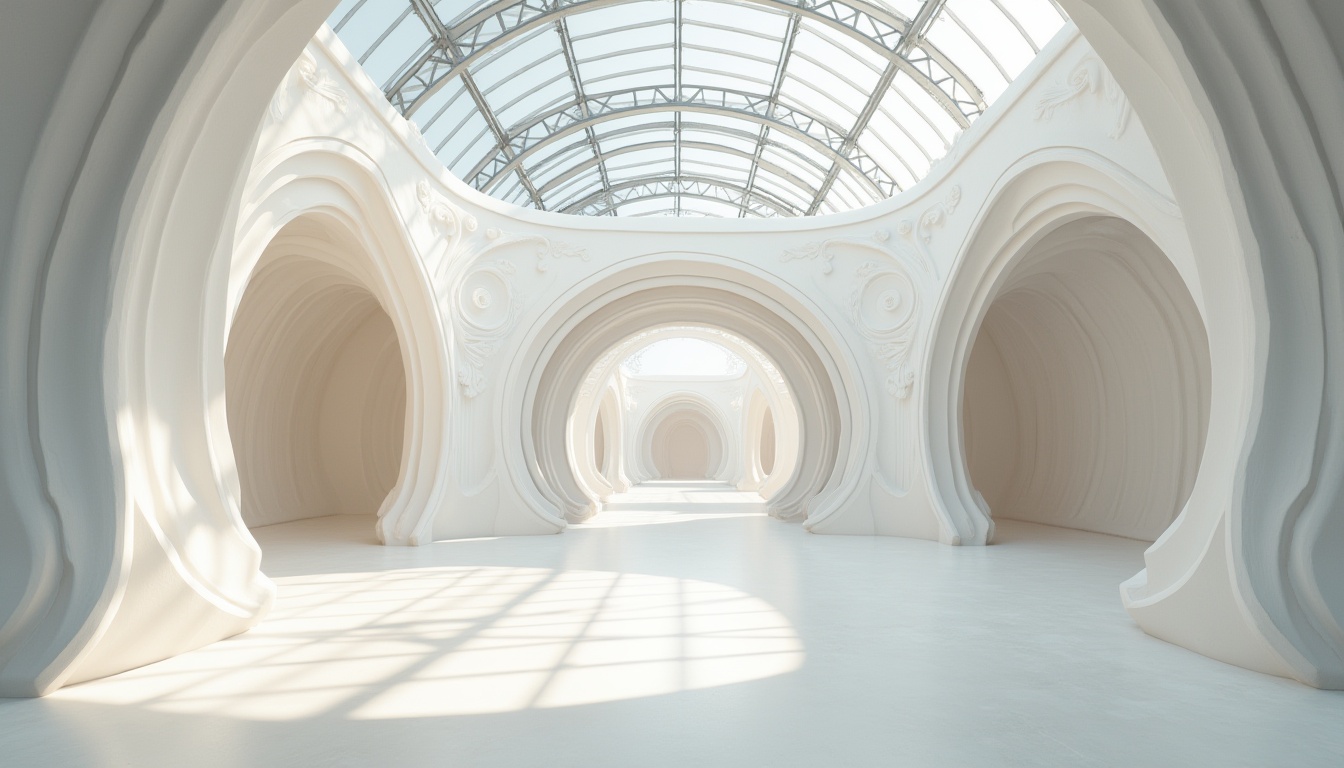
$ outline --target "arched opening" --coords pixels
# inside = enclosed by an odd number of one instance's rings
[[[604,509],[648,509],[662,501],[714,503],[739,509],[746,504],[759,511],[777,491],[779,482],[765,488],[759,466],[758,422],[770,404],[791,413],[789,462],[798,458],[796,408],[774,362],[743,339],[721,329],[679,324],[650,329],[630,336],[603,354],[586,378],[569,420],[576,457],[586,443],[594,453],[601,444],[606,462],[579,463],[574,472],[588,491],[594,492]],[[623,418],[629,434],[621,435],[607,425]],[[617,466],[627,468],[630,482],[612,479]],[[592,423],[591,434],[581,434],[584,423]],[[605,381],[598,389],[592,383]]]
[[[592,414],[609,374],[630,351],[630,344],[652,343],[659,334],[694,337],[699,332],[739,354],[774,394],[788,397],[772,404],[777,434],[774,468],[768,487],[751,488],[748,450],[747,389],[720,411],[718,422],[739,439],[727,441],[724,481],[728,491],[757,493],[770,515],[810,523],[867,501],[857,493],[858,468],[867,442],[867,428],[853,416],[857,407],[852,389],[861,385],[846,354],[824,339],[832,338],[815,313],[793,297],[747,273],[712,263],[650,256],[650,263],[617,270],[574,288],[567,303],[557,305],[554,317],[536,326],[547,330],[531,340],[532,348],[517,360],[519,388],[505,394],[520,401],[521,424],[528,426],[517,466],[526,468],[532,484],[521,489],[537,515],[561,513],[571,523],[584,521],[611,505],[590,471]],[[631,484],[653,480],[656,474],[640,458],[640,421],[628,417],[622,431]]]
[[[1067,222],[1043,237],[1011,268],[989,304],[969,356],[963,393],[964,448],[970,479],[995,518],[1027,521],[1153,541],[1176,519],[1191,492],[1203,450],[1209,414],[1210,366],[1207,336],[1198,310],[1178,272],[1154,242],[1133,225],[1118,218],[1095,216]]]
[[[395,325],[372,292],[355,275],[321,257],[322,244],[330,245],[319,224],[301,219],[285,228],[263,255],[243,294],[230,332],[225,357],[226,408],[242,494],[241,515],[248,528],[312,517],[341,514],[375,515],[394,486],[401,470],[408,381]]]
[[[605,435],[606,425],[600,410],[596,417],[593,432],[593,463],[600,475],[609,480],[606,476],[606,446]]]
[[[776,451],[776,438],[775,425],[772,411],[766,405],[761,426],[759,440],[759,467],[762,475],[769,477],[774,471]]]
[[[713,480],[713,468],[716,463],[711,456],[723,450],[719,435],[708,431],[699,412],[689,409],[673,413],[661,421],[651,435],[651,451],[653,467],[660,479],[673,480]]]

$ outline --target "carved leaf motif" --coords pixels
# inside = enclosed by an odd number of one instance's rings
[[[831,274],[833,269],[832,256],[828,248],[830,241],[814,241],[792,249],[786,249],[781,256],[781,261],[786,263],[797,260],[814,260],[821,258],[824,262],[821,270],[823,274]]]
[[[590,261],[590,256],[585,248],[560,241],[555,241],[548,238],[539,237],[540,242],[537,249],[537,255],[538,261],[536,267],[537,271],[544,272],[549,270],[548,261],[553,261],[570,258],[578,259],[585,262]]]
[[[348,105],[348,96],[335,79],[320,67],[316,59],[310,51],[305,50],[278,89],[273,97],[269,110],[271,117],[277,121],[283,120],[289,108],[295,100],[291,93],[291,82],[296,80],[300,87],[331,104],[338,112],[345,113]]]
[[[1090,93],[1111,104],[1114,111],[1113,126],[1108,135],[1112,138],[1119,138],[1127,128],[1132,112],[1128,99],[1112,76],[1096,58],[1089,56],[1081,61],[1064,81],[1048,89],[1036,105],[1035,120],[1046,120],[1051,119],[1058,108],[1086,94]]]

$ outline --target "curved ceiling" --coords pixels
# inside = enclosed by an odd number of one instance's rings
[[[458,0],[343,0],[328,21],[397,111],[414,120],[445,167],[479,190],[520,205],[573,214],[760,217],[810,215],[861,207],[891,196],[919,180],[955,139],[1022,70],[1067,20],[1052,0],[498,0],[465,4]]]

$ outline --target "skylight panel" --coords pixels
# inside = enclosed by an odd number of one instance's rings
[[[768,146],[762,153],[762,160],[770,163],[797,177],[800,181],[814,190],[821,185],[826,174],[826,170],[801,161],[796,155]]]
[[[672,121],[668,120],[666,124],[657,123],[647,126],[643,124],[622,128],[611,123],[602,124],[597,132],[599,146],[605,154],[626,147],[646,143],[663,142],[672,143],[675,137]]]
[[[683,142],[689,144],[708,144],[748,153],[755,154],[756,142],[743,136],[730,135],[720,132],[688,128],[686,123],[683,123],[681,137]]]
[[[722,218],[736,218],[739,213],[739,208],[733,204],[714,199],[707,199],[684,194],[681,198],[681,207],[698,211],[707,216]]]
[[[619,212],[621,216],[662,215],[675,215],[675,208],[668,208],[669,198],[647,198],[631,201],[619,206]]]
[[[1033,49],[1033,42],[1006,11],[1002,5],[991,0],[959,0],[948,3],[946,13],[967,28],[970,34],[988,49],[989,53],[1003,69],[1011,81],[1031,62],[1038,50]]]
[[[628,214],[639,195],[659,199],[643,213],[766,215],[766,199],[787,215],[841,210],[870,204],[893,189],[913,186],[969,122],[1022,71],[1066,21],[1051,0],[947,0],[922,13],[934,0],[865,0],[877,16],[837,17],[826,3],[749,0],[648,0],[569,2],[502,0],[341,0],[330,20],[342,40],[397,107],[417,122],[430,146],[451,171],[499,198],[538,206],[530,187],[539,190],[546,208],[581,207],[588,214]],[[499,139],[531,128],[518,168],[498,179],[475,178],[472,171],[509,156]],[[893,31],[916,21],[927,22],[915,47],[900,47]],[[873,163],[862,170],[835,153],[845,137]],[[814,199],[834,169],[839,172],[824,200]],[[690,178],[721,179],[723,187],[709,188]],[[885,93],[873,93],[885,75],[891,82]],[[468,68],[443,66],[467,56]],[[697,196],[708,196],[707,206],[687,204]],[[764,197],[744,200],[748,187]],[[563,114],[553,125],[538,119]],[[910,63],[892,61],[899,51]],[[415,78],[408,68],[426,66]],[[932,66],[931,79],[918,73]]]
[[[591,168],[598,161],[590,146],[586,142],[558,158],[546,157],[544,165],[532,165],[528,167],[529,176],[539,188],[545,187],[565,175],[572,172],[576,167],[586,165]]]
[[[762,191],[787,203],[797,209],[806,209],[810,204],[815,192],[811,189],[803,189],[792,183],[764,169],[759,169],[753,181],[755,189]]]
[[[347,48],[357,60],[365,58],[373,47],[404,18],[415,18],[406,0],[363,0],[363,2],[343,2],[329,20]]]
[[[907,74],[903,72],[897,74],[893,80],[893,88],[899,92],[898,98],[884,97],[881,105],[893,118],[905,126],[914,139],[935,159],[943,155],[960,129],[954,119],[944,111],[930,94]]]
[[[595,191],[602,190],[602,180],[601,173],[595,168],[581,173],[558,187],[552,192],[550,198],[558,209],[571,205]]]

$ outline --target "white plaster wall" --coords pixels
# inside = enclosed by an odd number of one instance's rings
[[[1154,541],[1173,521],[1189,497],[1203,452],[1209,409],[1210,373],[1207,338],[1200,315],[1174,267],[1150,239],[1130,224],[1117,219],[1092,217],[1069,222],[1043,237],[1008,275],[986,314],[970,357],[965,394],[967,459],[971,478],[996,517],[1023,520]]]

